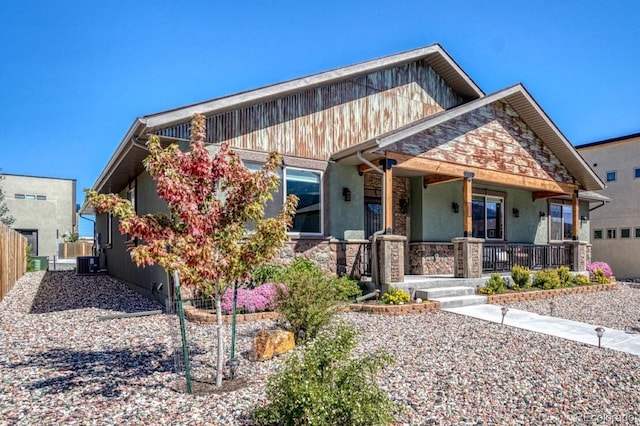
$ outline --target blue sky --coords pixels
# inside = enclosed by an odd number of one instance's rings
[[[488,94],[521,81],[573,145],[640,132],[640,24],[640,3],[633,1],[481,1],[327,0],[320,2],[288,1],[242,1],[6,0],[0,1],[0,168],[6,173],[77,179],[79,204],[84,199],[82,188],[91,187],[136,117],[343,66],[439,42],[480,87]],[[82,221],[81,234],[91,235],[90,222]]]

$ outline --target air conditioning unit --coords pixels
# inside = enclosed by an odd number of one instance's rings
[[[99,269],[99,256],[78,256],[76,259],[76,271],[77,275],[87,275],[94,274],[98,273]]]

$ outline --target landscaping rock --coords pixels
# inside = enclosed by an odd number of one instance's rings
[[[274,356],[286,353],[294,349],[295,346],[294,333],[282,330],[260,330],[255,337],[251,355],[252,361],[265,361],[270,359]]]

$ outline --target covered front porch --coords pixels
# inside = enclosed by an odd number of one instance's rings
[[[585,271],[590,258],[589,229],[589,191],[602,189],[602,183],[540,109],[522,86],[516,86],[444,112],[335,154],[332,159],[341,167],[355,166],[361,175],[375,175],[380,181],[380,219],[378,229],[372,229],[364,235],[371,240],[370,272],[374,282],[383,283],[404,282],[404,275],[451,275],[456,278],[481,278],[485,273],[507,271],[517,264],[534,270],[567,266],[574,271]],[[397,180],[407,181],[407,195],[399,195]]]

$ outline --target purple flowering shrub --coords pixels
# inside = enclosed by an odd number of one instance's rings
[[[588,264],[587,265],[587,269],[589,273],[590,279],[594,279],[597,270],[600,269],[606,278],[610,279],[613,275],[612,271],[610,267],[607,263],[603,262],[593,262]]]
[[[239,288],[237,295],[237,311],[250,313],[274,310],[278,296],[276,288],[276,285],[283,286],[282,284],[266,283],[252,289]],[[231,287],[224,292],[221,303],[222,313],[231,314],[233,309],[233,295],[234,289]]]

